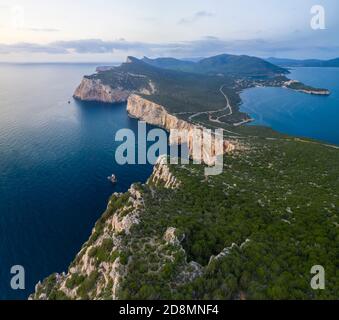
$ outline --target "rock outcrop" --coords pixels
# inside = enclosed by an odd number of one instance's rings
[[[123,235],[128,235],[132,226],[140,222],[140,215],[144,209],[144,205],[141,192],[136,185],[132,185],[127,194],[114,194],[108,205],[107,209],[103,216],[96,225],[89,240],[83,247],[70,267],[67,274],[55,274],[44,280],[44,283],[39,282],[35,289],[35,293],[29,297],[37,300],[68,298],[66,299],[116,299],[120,285],[127,271],[128,263],[124,257],[124,252],[129,249],[125,247],[122,240]],[[123,202],[117,209],[116,202]]]
[[[166,231],[163,238],[166,242],[167,243],[175,245],[180,245],[180,243],[184,240],[185,236],[186,235],[182,235],[179,240],[177,233],[177,229],[173,227],[169,227]]]
[[[213,261],[222,259],[226,257],[230,254],[233,249],[237,249],[242,250],[250,241],[250,239],[246,239],[245,243],[244,241],[240,246],[238,244],[234,243],[229,247],[224,248],[217,256],[211,256],[209,263],[209,264]]]
[[[66,273],[52,275],[36,285],[35,292],[29,299],[41,300],[68,299],[76,300],[85,299],[98,300],[109,299],[118,300],[120,289],[129,273],[129,266],[133,262],[135,253],[131,253],[127,239],[132,239],[136,236],[132,227],[141,223],[146,207],[144,200],[143,188],[149,188],[149,185],[143,186],[135,184],[125,194],[115,193],[110,200],[105,212],[96,225],[89,240],[85,243]],[[161,260],[159,264],[159,272],[168,261],[174,261],[176,256],[167,251],[167,245],[174,247],[176,252],[186,257],[186,253],[181,244],[185,237],[184,233],[180,234],[176,228],[168,227],[163,236],[164,244],[156,238],[150,239],[149,244],[158,242],[156,249]],[[179,271],[174,280],[177,285],[189,282],[202,275],[203,267],[195,262],[188,262],[185,257],[180,266]],[[165,184],[168,188],[172,188],[179,183],[165,163],[160,162],[155,167],[150,180]]]
[[[116,88],[114,89],[107,85],[105,85],[98,79],[93,79],[84,77],[82,81],[76,90],[75,89],[74,98],[85,101],[95,101],[109,103],[119,103],[126,102],[131,93],[132,92],[123,88]]]
[[[154,167],[152,176],[148,179],[148,184],[153,184],[158,185],[159,183],[163,184],[165,188],[170,189],[174,189],[180,186],[180,182],[171,172],[169,167],[167,163],[167,157],[165,156],[160,156],[157,162]]]

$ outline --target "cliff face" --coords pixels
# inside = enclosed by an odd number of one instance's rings
[[[134,185],[124,194],[114,194],[109,202],[107,209],[94,228],[90,238],[84,245],[69,268],[67,273],[52,275],[36,285],[35,293],[30,296],[30,300],[70,299],[74,300],[85,299],[101,300],[106,299],[119,300],[119,290],[129,271],[129,266],[137,253],[131,253],[128,243],[131,239],[138,239],[138,235],[132,227],[142,222],[144,212],[147,208],[144,199],[144,188],[155,191],[156,186],[162,185],[165,189],[174,189],[181,185],[165,162],[160,159],[154,168],[154,172],[145,186]],[[202,267],[197,263],[184,261],[177,281],[181,283],[193,280],[202,273]],[[178,235],[176,228],[168,227],[163,236],[165,243],[176,246],[179,251],[185,254],[181,244],[185,235]],[[165,259],[162,263],[166,263]]]
[[[135,90],[127,90],[119,87],[115,88],[105,85],[98,79],[94,79],[84,78],[79,86],[74,93],[74,97],[81,100],[90,101],[97,101],[109,103],[118,103],[127,101],[127,111],[131,116],[144,121],[150,124],[162,127],[169,131],[176,129],[178,134],[171,132],[169,138],[171,144],[178,144],[186,142],[188,146],[190,156],[195,160],[199,160],[208,165],[214,165],[215,161],[215,156],[232,151],[236,148],[231,142],[224,141],[222,146],[218,144],[214,135],[209,136],[205,128],[195,125],[180,119],[175,116],[168,113],[164,107],[148,100],[135,93]],[[148,95],[155,91],[154,85],[150,82],[149,89],[145,88],[141,88],[138,92]],[[184,137],[180,137],[180,132],[187,132]],[[197,147],[197,142],[201,140],[201,147]]]
[[[180,181],[178,181],[176,177],[171,173],[170,169],[167,164],[167,161],[166,156],[161,156],[154,167],[152,176],[149,179],[147,183],[149,184],[153,184],[157,185],[160,183],[164,184],[165,188],[172,189],[174,189],[180,186]]]
[[[204,127],[194,125],[186,121],[180,119],[175,116],[168,113],[164,107],[148,100],[136,94],[132,94],[128,99],[127,108],[128,113],[132,116],[153,125],[159,126],[164,128],[170,132],[169,140],[171,144],[186,142],[188,146],[190,156],[196,160],[203,160],[202,162],[208,165],[213,165],[215,161],[215,156],[224,153],[230,152],[235,149],[235,145],[227,141],[224,141],[222,147],[218,149],[216,137],[213,135],[209,137]],[[186,137],[181,137],[169,130],[177,129],[180,136],[180,131],[187,132]],[[196,153],[198,149],[196,142],[202,140],[200,152]]]
[[[120,284],[124,277],[127,271],[128,259],[127,262],[124,253],[127,249],[123,243],[124,235],[129,235],[132,226],[139,223],[140,219],[140,215],[144,209],[142,195],[136,186],[133,184],[126,194],[114,194],[109,203],[106,211],[93,230],[91,237],[81,250],[70,267],[67,274],[55,274],[44,280],[44,283],[38,283],[36,287],[35,292],[29,299],[45,300],[50,299],[117,299],[117,294]],[[117,207],[118,202],[123,204]]]
[[[131,93],[131,91],[120,88],[116,88],[114,89],[107,85],[102,84],[102,82],[98,79],[90,79],[85,77],[80,84],[76,90],[74,94],[74,98],[86,101],[95,101],[109,103],[117,103],[126,102],[128,98]]]
[[[328,90],[296,90],[296,91],[308,94],[315,95],[327,96],[331,94],[332,93]]]

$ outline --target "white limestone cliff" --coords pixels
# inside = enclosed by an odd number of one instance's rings
[[[214,165],[215,161],[215,156],[222,153],[227,153],[233,151],[236,146],[228,141],[223,141],[223,147],[218,150],[217,145],[216,138],[214,135],[210,136],[206,135],[206,130],[203,126],[198,126],[178,118],[175,116],[168,113],[164,107],[136,94],[132,94],[128,99],[127,107],[127,111],[131,116],[144,121],[150,124],[162,127],[171,132],[170,133],[169,140],[170,144],[180,143],[180,139],[170,131],[174,129],[181,131],[187,131],[187,136],[184,142],[186,142],[188,146],[190,156],[196,160],[201,160],[208,165]],[[200,159],[196,159],[194,151],[196,148],[195,142],[199,141],[199,136],[203,137],[200,149],[201,147]]]
[[[131,93],[131,91],[122,88],[118,88],[114,89],[107,85],[105,85],[98,79],[92,79],[84,77],[82,81],[75,91],[73,96],[77,99],[85,101],[95,101],[109,103],[117,103],[126,102],[128,98]]]

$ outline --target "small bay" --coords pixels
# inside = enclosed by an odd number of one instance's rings
[[[241,96],[243,102],[239,109],[247,113],[256,120],[251,124],[268,126],[280,132],[301,137],[306,137],[334,144],[339,144],[339,68],[296,68],[291,70],[289,78],[298,80],[315,87],[325,88],[331,90],[331,96],[320,96],[310,95],[281,88],[252,88],[244,91]]]

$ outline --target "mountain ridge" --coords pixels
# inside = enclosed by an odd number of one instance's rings
[[[168,57],[152,59],[145,57],[141,60],[154,66],[166,69],[205,74],[220,74],[250,76],[273,76],[290,73],[287,69],[282,68],[260,58],[246,55],[242,55],[220,54],[212,57],[204,58],[196,62],[192,61],[182,60]]]

